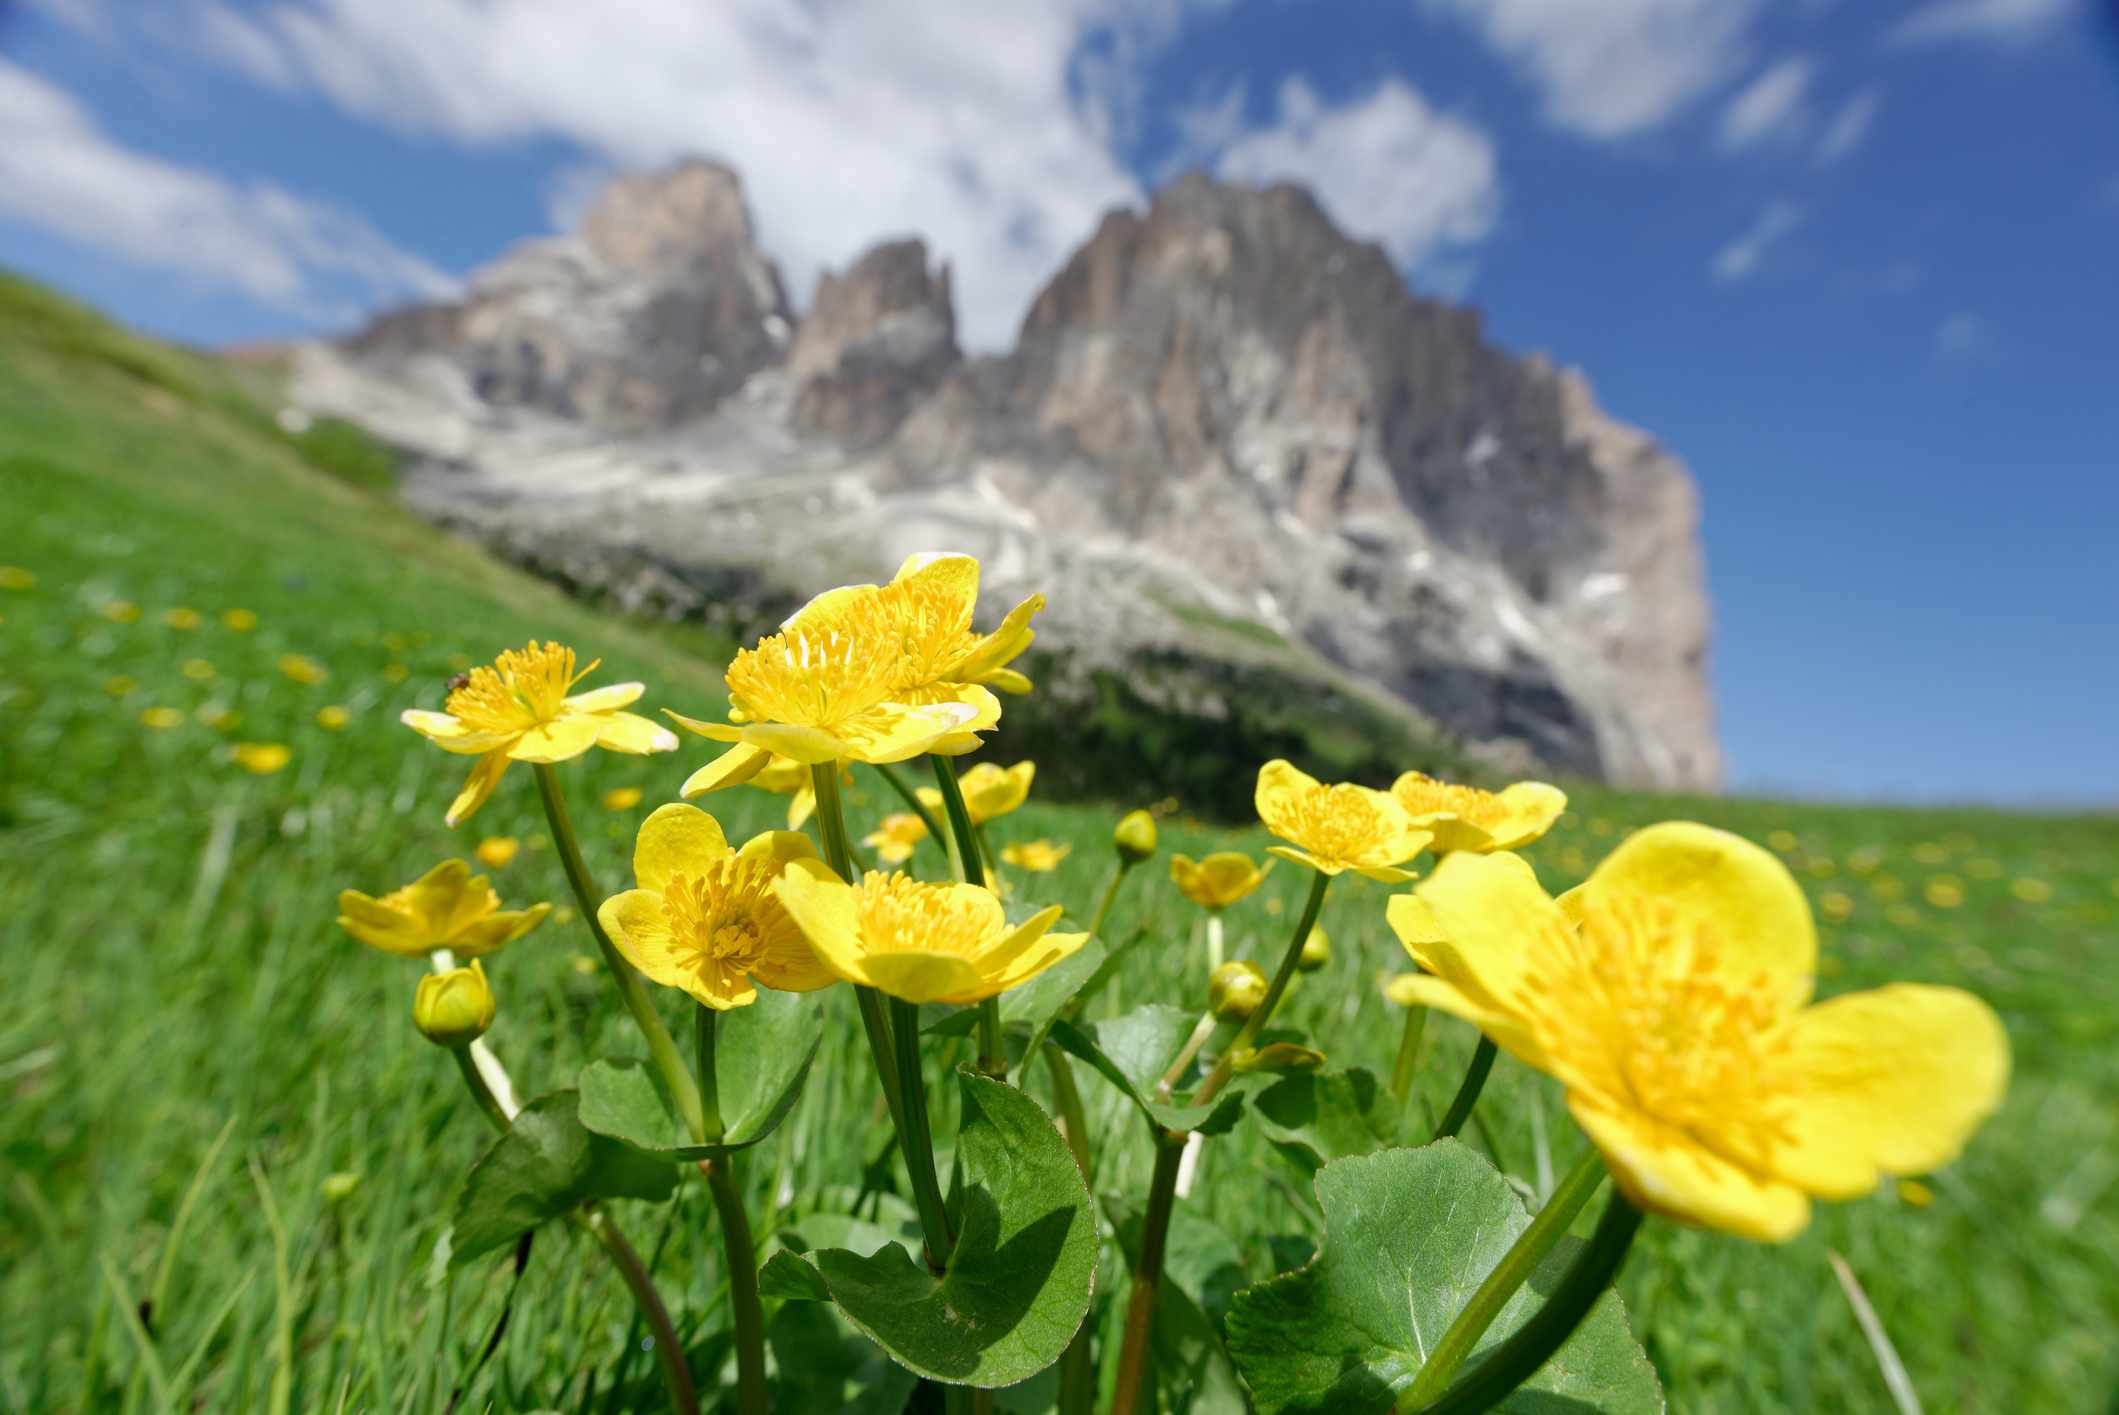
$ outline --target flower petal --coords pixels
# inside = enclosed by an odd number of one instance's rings
[[[873,986],[896,998],[918,1004],[938,1002],[968,1003],[981,1000],[998,992],[971,962],[952,954],[921,952],[899,952],[868,955],[864,966]]]
[[[1513,784],[1498,793],[1498,799],[1508,811],[1507,819],[1493,830],[1494,849],[1514,849],[1541,838],[1566,810],[1567,798],[1564,792],[1544,782],[1527,781]]]
[[[677,737],[667,728],[643,716],[625,712],[611,712],[594,715],[590,720],[600,725],[594,744],[605,749],[629,754],[642,755],[676,750],[679,743]]]
[[[706,959],[686,983],[682,984],[684,990],[702,1004],[716,1011],[725,1011],[753,1004],[757,998],[757,990],[749,976],[726,966],[718,959]]]
[[[562,704],[567,710],[581,712],[605,712],[628,707],[644,694],[644,684],[639,682],[627,682],[608,686],[565,698]]]
[[[1498,1015],[1520,1017],[1543,996],[1530,979],[1527,962],[1531,941],[1539,938],[1571,953],[1574,934],[1569,920],[1540,886],[1529,866],[1516,855],[1451,853],[1414,892],[1431,936],[1421,940],[1415,959],[1465,994],[1475,1008]],[[1387,904],[1387,918],[1397,923],[1417,916],[1402,909],[1394,918]],[[1571,1006],[1567,999],[1549,999],[1553,1006]]]
[[[472,922],[450,935],[448,945],[461,960],[483,957],[531,931],[549,914],[552,905],[540,903],[527,910],[495,912]]]
[[[970,702],[947,701],[917,707],[893,702],[880,704],[843,724],[837,744],[840,756],[874,764],[892,763],[923,754],[942,738],[967,731],[980,713]],[[797,753],[775,746],[787,756]]]
[[[737,853],[742,859],[769,862],[776,873],[791,861],[818,858],[815,846],[807,835],[797,831],[778,831],[768,830],[755,835],[745,843]]]
[[[418,956],[430,950],[432,945],[417,918],[358,891],[344,890],[338,898],[340,913],[337,922],[348,933],[362,943],[399,956]]]
[[[1522,1017],[1475,1000],[1464,989],[1441,978],[1419,973],[1396,974],[1385,987],[1387,999],[1401,1006],[1422,1005],[1468,1021],[1510,1054],[1529,1067],[1565,1078]]]
[[[1638,1207],[1682,1221],[1765,1241],[1784,1241],[1797,1235],[1809,1222],[1809,1198],[1800,1188],[1773,1178],[1756,1175],[1718,1155],[1677,1128],[1572,1091],[1567,1095],[1570,1111],[1601,1152],[1621,1191]]]
[[[481,754],[511,740],[513,734],[504,733],[474,732],[450,714],[416,709],[406,709],[400,715],[401,722],[447,750],[461,754]]]
[[[893,577],[891,588],[904,587],[948,604],[951,609],[947,617],[938,617],[937,628],[943,632],[960,632],[970,629],[979,588],[980,564],[974,556],[954,552],[921,552],[908,557]]]
[[[740,743],[693,773],[682,785],[681,794],[688,798],[746,782],[756,777],[773,758],[770,751]]]
[[[719,823],[713,816],[696,807],[678,802],[661,806],[642,823],[636,838],[633,865],[638,889],[662,892],[672,878],[677,874],[701,875],[711,865],[732,853]]]
[[[637,970],[657,984],[690,990],[698,974],[692,960],[677,951],[660,893],[637,888],[611,897],[601,904],[596,915],[615,947]]]
[[[463,787],[447,811],[444,823],[453,828],[469,818],[491,797],[511,760],[506,749],[496,749],[479,758]]]
[[[2010,1043],[2000,1020],[1985,1002],[1957,988],[1898,983],[1833,999],[1800,1011],[1787,1025],[1792,1094],[1786,1122],[1790,1143],[1774,1148],[1767,1162],[1775,1174],[1823,1198],[1851,1198],[1874,1188],[1882,1174],[1923,1174],[1954,1159],[1972,1133],[2000,1104],[2010,1072]]]
[[[568,760],[587,752],[595,745],[603,719],[590,715],[560,717],[527,730],[507,749],[511,759],[538,764],[548,764]]]
[[[1015,670],[1007,668],[992,668],[977,675],[973,680],[1000,692],[1018,696],[1030,694],[1035,684],[1029,677]]]
[[[1267,847],[1267,854],[1314,869],[1325,875],[1335,877],[1347,868],[1344,864],[1324,860],[1303,850],[1288,845],[1275,845]]]
[[[1016,605],[996,631],[981,638],[967,657],[953,672],[964,681],[987,683],[1004,691],[1027,692],[1030,686],[1028,679],[1003,667],[1028,648],[1035,636],[1030,620],[1046,606],[1043,594],[1035,594]],[[1020,683],[1020,687],[1008,686],[1011,679]]]
[[[1320,788],[1320,783],[1285,759],[1274,759],[1260,768],[1254,792],[1254,806],[1262,822],[1276,834],[1285,834],[1278,826],[1291,820],[1296,803]]]
[[[1802,1006],[1811,996],[1817,957],[1816,934],[1806,896],[1789,871],[1771,852],[1731,833],[1689,822],[1670,822],[1649,827],[1627,838],[1592,873],[1588,881],[1562,898],[1560,905],[1574,917],[1601,892],[1655,898],[1710,923],[1727,946],[1721,965],[1734,985],[1750,990],[1763,976],[1784,1015]]]
[[[861,939],[853,889],[827,872],[813,872],[798,865],[785,871],[773,885],[773,893],[790,915],[821,963],[837,977],[859,985],[870,985],[872,981],[866,969],[866,951]]]
[[[815,727],[767,722],[747,724],[731,731],[723,740],[740,741],[749,746],[782,756],[806,765],[832,762],[852,754],[841,737]]]
[[[1027,982],[1080,949],[1090,936],[1086,933],[1044,933],[1000,974],[994,990],[996,994],[1007,991]]]
[[[711,739],[726,742],[738,740],[741,730],[727,723],[721,723],[689,717],[664,707],[661,712],[686,730]]]
[[[794,632],[810,626],[823,624],[844,614],[863,599],[880,593],[881,587],[873,584],[862,584],[831,589],[816,595],[781,624],[782,632]]]

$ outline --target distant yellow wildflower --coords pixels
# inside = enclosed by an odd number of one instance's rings
[[[13,565],[0,565],[0,590],[15,591],[26,591],[33,588],[37,582],[37,576],[27,568]]]
[[[2053,892],[2050,884],[2039,878],[2019,877],[2011,881],[2010,890],[2013,897],[2024,903],[2040,904],[2050,901]]]
[[[202,658],[193,658],[185,661],[181,667],[183,676],[194,681],[204,682],[212,680],[216,675],[216,671],[211,662]]]
[[[927,827],[919,816],[910,812],[896,812],[885,816],[879,823],[877,829],[864,837],[861,843],[876,852],[878,859],[885,864],[899,864],[912,857],[919,843],[928,837]]]
[[[1933,1191],[1929,1186],[1915,1179],[1899,1179],[1895,1187],[1899,1198],[1911,1207],[1920,1208],[1930,1207],[1934,1202],[1935,1196]]]
[[[504,911],[486,876],[473,876],[463,860],[448,860],[434,867],[418,879],[378,899],[352,889],[340,893],[338,924],[359,941],[389,953],[415,958],[446,947],[465,960],[485,956],[536,928],[551,911],[551,905],[542,902],[522,911]]]
[[[1394,781],[1391,791],[1416,825],[1433,833],[1431,848],[1434,852],[1513,850],[1537,840],[1546,833],[1566,810],[1566,796],[1555,787],[1536,781],[1518,782],[1497,793],[1443,782],[1411,770]]]
[[[276,663],[279,671],[291,681],[304,685],[320,684],[330,676],[325,666],[301,654],[289,653],[281,656]]]
[[[1153,814],[1144,809],[1134,809],[1121,818],[1114,828],[1112,843],[1126,866],[1136,865],[1150,858],[1157,852],[1158,832]]]
[[[446,821],[452,827],[469,818],[493,794],[510,760],[542,764],[567,760],[598,747],[637,755],[676,749],[675,734],[646,718],[621,710],[642,696],[643,684],[631,681],[568,697],[568,690],[597,666],[595,662],[576,673],[573,649],[557,644],[532,642],[523,649],[502,652],[493,666],[474,667],[448,695],[445,713],[407,709],[400,720],[450,752],[479,756],[469,779],[448,810]]]
[[[103,686],[105,692],[114,697],[125,697],[136,691],[139,685],[136,680],[127,675],[112,675],[106,679]]]
[[[116,623],[133,623],[139,619],[141,611],[137,604],[127,600],[120,599],[104,602],[97,611],[104,617]]]
[[[315,723],[322,729],[335,732],[343,729],[350,723],[350,710],[342,705],[328,705],[319,709],[315,716]]]
[[[1023,760],[1005,769],[991,762],[977,763],[959,776],[958,783],[971,822],[975,827],[1018,809],[1027,798],[1036,770],[1034,761]],[[918,799],[932,811],[940,811],[944,804],[939,788],[922,786],[915,791]]]
[[[224,610],[221,616],[221,620],[225,627],[233,632],[244,633],[250,632],[256,628],[259,621],[257,615],[249,609],[237,607]]]
[[[1799,839],[1793,832],[1785,828],[1777,828],[1767,834],[1767,843],[1775,851],[1784,854],[1790,853],[1799,847]]]
[[[1267,829],[1292,845],[1268,847],[1270,853],[1334,876],[1349,869],[1382,882],[1399,883],[1414,877],[1400,866],[1427,847],[1433,834],[1417,826],[1395,795],[1349,783],[1326,786],[1284,760],[1276,759],[1260,769],[1255,794],[1256,809]]]
[[[474,850],[474,855],[482,865],[495,870],[503,869],[510,865],[520,852],[521,843],[518,838],[511,836],[489,836],[480,840]]]
[[[152,706],[141,711],[138,719],[142,725],[151,729],[162,730],[171,729],[181,725],[185,719],[184,713],[177,709],[166,706]]]
[[[1848,1198],[1874,1190],[1881,1173],[1923,1173],[1950,1160],[2001,1099],[2010,1066],[2007,1037],[1991,1008],[1959,989],[1901,984],[1809,1005],[1817,944],[1807,904],[1792,876],[1772,854],[1737,837],[1693,823],[1665,823],[1630,836],[1580,887],[1553,901],[1520,858],[1451,854],[1413,894],[1392,900],[1388,917],[1426,974],[1394,983],[1394,995],[1466,1017],[1519,1059],[1563,1082],[1572,1113],[1598,1146],[1624,1194],[1640,1207],[1757,1239],[1785,1240],[1806,1226],[1811,1197]]]
[[[172,607],[164,612],[162,618],[165,625],[170,628],[181,631],[189,631],[197,629],[202,621],[199,612],[191,607]]]
[[[629,810],[637,806],[643,797],[643,790],[636,786],[629,786],[609,789],[602,797],[602,805],[607,810],[615,812]]]
[[[1181,853],[1173,853],[1170,862],[1170,875],[1180,892],[1193,903],[1212,912],[1218,912],[1244,899],[1260,885],[1274,863],[1269,859],[1262,870],[1248,855],[1241,852],[1225,851],[1212,853],[1197,861]]]
[[[236,743],[232,750],[233,760],[245,770],[253,774],[264,775],[275,773],[284,768],[291,759],[291,749],[283,743],[246,742]]]
[[[1007,844],[1000,851],[1001,860],[1027,872],[1042,873],[1054,871],[1071,851],[1071,846],[1056,843],[1046,838]]]
[[[721,1011],[755,1002],[757,985],[787,991],[811,991],[831,984],[834,974],[819,961],[773,887],[780,876],[837,881],[804,834],[766,831],[732,851],[716,818],[693,806],[672,803],[657,808],[639,828],[634,855],[636,888],[605,900],[597,915],[618,950],[651,981],[683,990],[707,1006]]]
[[[868,873],[859,885],[846,885],[827,875],[790,870],[774,888],[823,964],[845,981],[873,987],[909,1002],[971,1004],[1026,982],[1081,947],[1086,933],[1049,934],[1062,911],[1054,905],[1011,929],[997,897],[979,885],[917,882],[902,874]]]
[[[1931,877],[1924,886],[1923,896],[1931,906],[1944,909],[1955,909],[1963,904],[1966,896],[1963,882],[1955,876],[1944,874]]]
[[[1819,897],[1819,908],[1828,920],[1835,922],[1843,922],[1855,912],[1855,902],[1851,896],[1842,891],[1828,890]]]

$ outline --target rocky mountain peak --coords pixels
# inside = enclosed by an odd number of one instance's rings
[[[618,176],[609,181],[586,210],[578,234],[587,249],[613,269],[649,271],[677,266],[753,261],[770,266],[759,249],[740,177],[732,168],[693,158],[656,172]]]

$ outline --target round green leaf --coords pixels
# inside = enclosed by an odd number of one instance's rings
[[[584,1128],[577,1119],[577,1094],[563,1090],[534,1100],[516,1115],[510,1129],[495,1140],[469,1171],[457,1198],[452,1218],[449,1262],[453,1267],[514,1241],[520,1234],[593,1198],[667,1199],[675,1187],[676,1171],[669,1162],[648,1158]]]
[[[1306,1173],[1329,1161],[1372,1153],[1399,1139],[1403,1105],[1364,1068],[1290,1075],[1252,1097],[1249,1109],[1266,1136]]]
[[[1530,1221],[1513,1189],[1484,1159],[1452,1139],[1421,1147],[1333,1161],[1319,1169],[1313,1183],[1327,1226],[1321,1250],[1307,1266],[1240,1292],[1227,1319],[1228,1348],[1263,1415],[1291,1412],[1387,1412],[1480,1283]],[[1608,1291],[1554,1359],[1495,1409],[1517,1415],[1545,1415],[1560,1409],[1646,1415],[1664,1408],[1654,1369],[1629,1332],[1618,1294]],[[1562,1244],[1503,1309],[1467,1363],[1467,1369],[1529,1318],[1571,1256]]]
[[[1097,1242],[1088,1193],[1063,1139],[1037,1103],[1013,1088],[961,1067],[962,1123],[957,1142],[958,1169],[949,1208],[958,1239],[945,1272],[938,1277],[896,1241],[867,1255],[841,1248],[775,1254],[763,1273],[775,1292],[790,1296],[814,1295],[820,1287],[848,1319],[906,1368],[937,1381],[996,1388],[1024,1380],[1058,1359],[1087,1314],[1097,1259]]]

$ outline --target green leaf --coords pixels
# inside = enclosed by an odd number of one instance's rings
[[[459,1268],[474,1258],[514,1241],[524,1232],[593,1198],[668,1199],[678,1178],[671,1163],[645,1157],[620,1144],[585,1130],[577,1118],[578,1099],[574,1091],[559,1091],[532,1101],[472,1166],[457,1197],[452,1217],[449,1264]]]
[[[1369,1071],[1357,1068],[1348,1071],[1290,1075],[1255,1095],[1250,1102],[1252,1113],[1268,1138],[1301,1169],[1312,1172],[1328,1161],[1374,1152],[1401,1139],[1402,1105]]]
[[[919,1378],[888,1359],[826,1303],[790,1302],[780,1307],[768,1321],[766,1337],[777,1366],[770,1407],[779,1415],[900,1415]]]
[[[1242,1113],[1244,1101],[1240,1080],[1231,1083],[1210,1105],[1194,1106],[1155,1099],[1156,1084],[1198,1023],[1198,1016],[1165,1004],[1150,1004],[1120,1017],[1089,1024],[1056,1022],[1051,1030],[1051,1041],[1088,1063],[1127,1096],[1153,1123],[1174,1131],[1196,1131],[1213,1136],[1233,1128]]]
[[[958,1070],[963,1120],[957,1142],[958,1169],[949,1207],[958,1238],[946,1270],[939,1278],[895,1240],[868,1255],[842,1248],[823,1248],[799,1257],[784,1250],[767,1263],[762,1278],[778,1296],[829,1295],[843,1314],[907,1369],[939,1381],[995,1388],[1022,1381],[1058,1359],[1087,1313],[1097,1259],[1095,1225],[1085,1184],[1054,1124],[1029,1096],[962,1067]]]
[[[1011,1070],[1018,1069],[1043,1040],[1054,1021],[1107,957],[1104,944],[1092,936],[1081,948],[1027,983],[1000,995],[998,1002],[1003,1039]],[[970,1035],[976,1028],[978,1007],[966,1007],[948,1011],[922,1027],[924,1032],[935,1035]]]
[[[822,1010],[813,996],[760,989],[756,1003],[720,1014],[715,1059],[725,1136],[716,1144],[697,1144],[672,1104],[656,1071],[633,1058],[597,1059],[584,1068],[578,1079],[581,1124],[595,1133],[620,1140],[643,1153],[688,1161],[748,1147],[767,1137],[787,1115],[799,1097],[822,1036]]]
[[[1530,1220],[1512,1188],[1484,1159],[1452,1139],[1417,1149],[1395,1149],[1326,1163],[1313,1181],[1327,1227],[1321,1250],[1308,1266],[1240,1292],[1227,1320],[1229,1349],[1264,1415],[1286,1412],[1386,1412],[1478,1286]],[[1520,1415],[1553,1415],[1559,1411],[1659,1412],[1664,1402],[1653,1368],[1629,1332],[1619,1297],[1608,1291],[1551,1362],[1495,1409]],[[1564,1244],[1507,1304],[1466,1363],[1467,1370],[1528,1319],[1566,1266]]]

